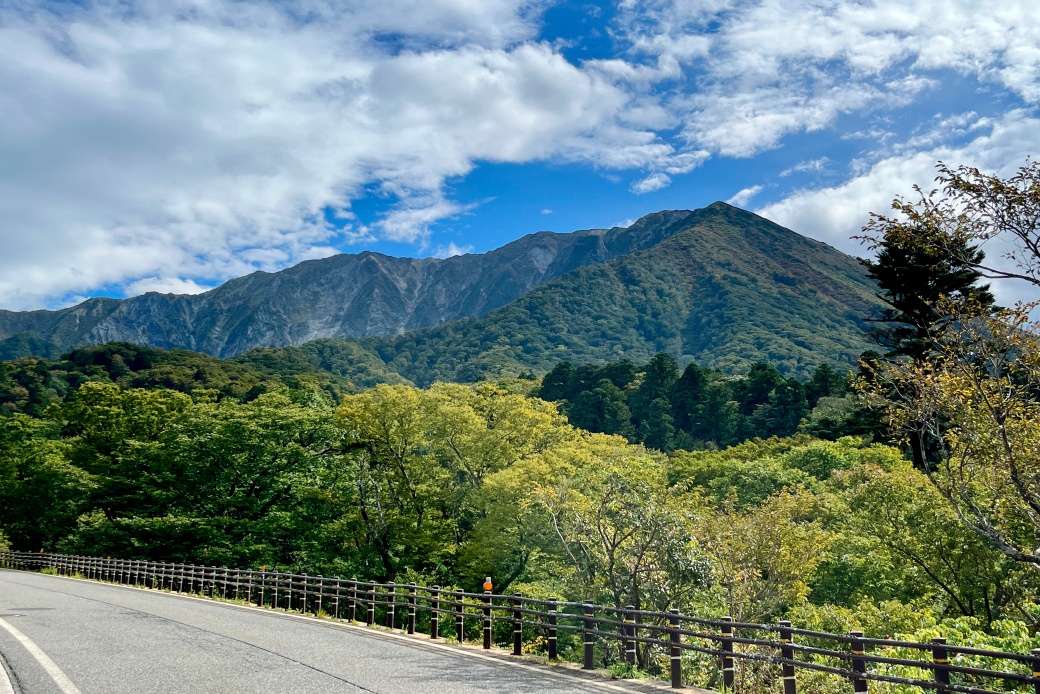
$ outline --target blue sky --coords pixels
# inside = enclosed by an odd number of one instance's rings
[[[217,0],[106,0],[78,3],[16,1],[0,7],[0,309],[60,308],[94,295],[128,296],[148,291],[194,293],[255,270],[275,271],[306,259],[367,249],[408,257],[483,252],[538,230],[562,231],[625,224],[653,211],[729,201],[854,254],[865,251],[849,237],[896,196],[931,184],[937,160],[1008,174],[1036,152],[1040,136],[1040,31],[1031,2],[1010,0],[988,5],[970,0],[600,0],[594,3],[541,0],[423,0],[252,2]]]

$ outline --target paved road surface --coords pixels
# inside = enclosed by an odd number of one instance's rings
[[[524,694],[551,692],[563,694],[648,691],[633,684],[592,680],[543,666],[513,662],[411,638],[259,610],[143,590],[0,569],[0,694],[237,694],[256,693],[329,694],[364,692],[383,694],[461,694],[497,692]]]

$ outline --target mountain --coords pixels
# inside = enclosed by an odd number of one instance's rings
[[[274,377],[325,373],[346,388],[404,380],[423,385],[436,380],[471,381],[486,377],[546,371],[562,359],[580,364],[626,359],[642,364],[659,351],[732,373],[764,360],[788,374],[805,376],[820,362],[849,366],[868,347],[863,319],[876,308],[875,286],[855,259],[758,216],[721,202],[696,211],[667,211],[646,216],[628,228],[532,234],[490,253],[443,259],[402,259],[367,253],[310,261],[277,273],[254,273],[197,296],[149,294],[128,300],[93,299],[66,310],[0,314],[0,359],[30,352],[46,356],[75,346],[120,341],[165,348],[184,348],[224,357]]]
[[[369,252],[308,261],[276,273],[257,272],[231,281],[200,295],[147,294],[123,300],[96,298],[59,311],[0,312],[0,360],[26,355],[55,356],[74,347],[118,341],[165,348],[184,348],[220,357],[234,356],[259,346],[274,347],[301,344],[315,339],[394,335],[467,317],[481,316],[526,294],[539,285],[580,267],[601,263],[639,249],[651,247],[680,229],[691,211],[668,211],[647,215],[628,228],[596,229],[568,233],[536,232],[486,254],[471,254],[442,259],[397,258]]]
[[[746,370],[753,362],[767,361],[786,373],[805,377],[819,363],[850,366],[861,352],[871,347],[864,335],[864,319],[877,305],[875,288],[856,259],[753,214],[721,203],[687,214],[662,241],[605,262],[579,268],[539,286],[521,298],[485,315],[389,337],[350,340],[321,340],[298,347],[254,350],[235,359],[260,370],[323,371],[349,378],[346,368],[369,381],[392,373],[422,386],[435,380],[472,381],[487,377],[545,371],[564,359],[578,364],[627,359],[642,364],[659,351],[732,373]]]

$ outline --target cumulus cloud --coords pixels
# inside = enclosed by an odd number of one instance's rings
[[[673,113],[684,122],[682,133],[687,142],[726,155],[744,157],[777,146],[791,133],[817,131],[831,126],[844,115],[882,112],[906,105],[937,88],[942,71],[950,71],[1007,89],[1029,104],[1040,100],[1040,25],[1032,19],[1036,12],[1032,0],[1011,0],[983,8],[972,0],[931,0],[909,3],[899,0],[873,0],[851,3],[841,0],[793,0],[781,3],[753,0],[652,0],[621,3],[624,32],[636,52],[649,58],[653,66],[680,66],[684,74],[696,74],[700,86],[696,91],[675,95]]]
[[[730,198],[726,202],[737,207],[744,207],[748,202],[762,191],[763,187],[762,185],[754,185],[740,190]]]
[[[654,192],[668,186],[671,182],[671,178],[665,174],[657,172],[635,182],[630,186],[630,190],[636,194],[644,194]]]
[[[274,269],[325,253],[337,244],[383,238],[423,244],[431,223],[463,213],[467,206],[444,198],[444,181],[468,173],[476,161],[525,162],[548,158],[622,168],[660,164],[676,152],[650,132],[621,124],[619,117],[631,95],[597,71],[574,66],[549,46],[532,41],[543,3],[530,0],[459,0],[289,4],[136,0],[127,4],[112,2],[0,8],[0,111],[6,118],[0,133],[0,242],[0,307],[33,308],[107,284],[122,283],[131,291],[152,286],[191,289],[184,277],[216,281],[258,269]],[[373,186],[396,202],[378,224],[363,226],[350,220],[350,204]]]
[[[1025,153],[1034,152],[1040,139],[1040,117],[1031,111],[1018,109],[1010,112],[997,121],[987,122],[984,131],[966,143],[957,145],[946,144],[931,149],[904,153],[879,159],[839,185],[798,191],[782,200],[755,210],[758,214],[854,255],[863,256],[870,251],[853,236],[858,235],[869,220],[869,213],[889,214],[893,199],[900,196],[914,201],[917,197],[912,188],[916,185],[926,192],[935,188],[936,163],[941,160],[952,166],[967,165],[1005,177],[1025,162]],[[999,300],[1007,304],[1036,297],[1027,293],[1030,289],[1012,281],[995,284]],[[1007,249],[991,243],[983,248],[991,260],[1001,259]],[[935,128],[943,131],[949,125],[941,120]]]

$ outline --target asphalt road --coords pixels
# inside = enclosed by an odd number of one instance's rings
[[[151,591],[0,569],[0,694],[243,694],[249,692],[307,694],[355,693],[402,694],[534,693],[645,692],[649,688],[631,683],[611,682],[535,664],[514,662],[503,656],[487,656],[477,650],[429,643],[418,637],[386,634],[358,627]]]

